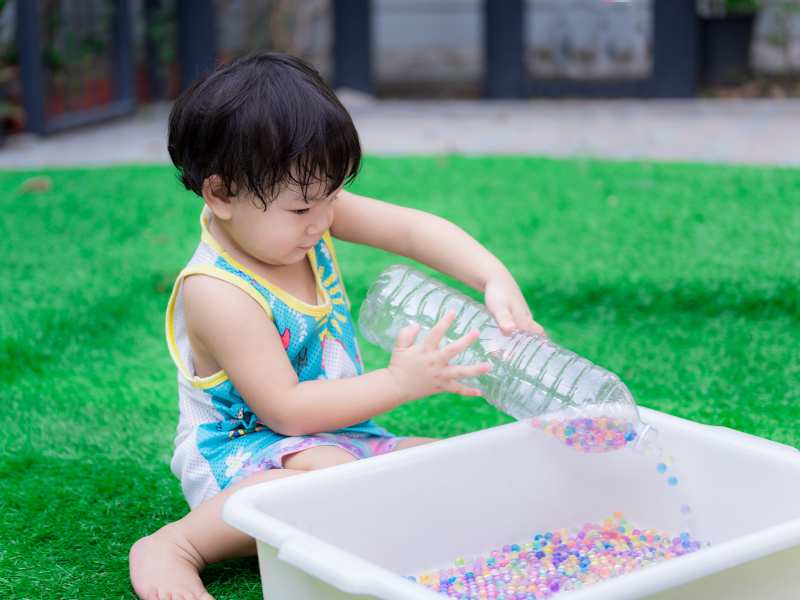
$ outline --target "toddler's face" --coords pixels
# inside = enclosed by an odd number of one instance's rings
[[[307,205],[300,189],[293,186],[285,187],[269,205],[266,211],[249,197],[243,194],[231,201],[231,218],[225,225],[229,235],[243,251],[264,263],[279,266],[294,264],[304,259],[307,252],[317,243],[324,233],[333,224],[335,199],[341,187],[326,197],[324,186],[316,184],[307,189],[307,195],[312,201]]]

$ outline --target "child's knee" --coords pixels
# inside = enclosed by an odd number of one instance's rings
[[[314,470],[351,462],[357,460],[350,453],[341,448],[333,446],[317,446],[283,457],[283,468],[305,471]]]
[[[433,442],[438,441],[438,438],[416,437],[408,437],[398,442],[394,450],[399,450]]]
[[[269,470],[260,471],[251,475],[248,477],[236,482],[224,490],[231,492],[241,488],[272,480],[299,474],[303,472],[299,470],[279,469],[267,469]]]

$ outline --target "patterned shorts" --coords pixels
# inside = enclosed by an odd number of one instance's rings
[[[283,468],[283,459],[289,455],[314,447],[323,446],[332,446],[340,448],[352,455],[357,460],[390,452],[396,448],[399,442],[408,438],[404,437],[350,434],[342,433],[320,433],[312,435],[289,437],[283,439],[269,446],[261,456],[257,465],[247,465],[234,476],[230,483],[232,484],[259,471]]]

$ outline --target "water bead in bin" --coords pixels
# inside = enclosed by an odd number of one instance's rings
[[[551,597],[556,594],[576,589],[694,552],[707,545],[696,540],[687,532],[672,535],[664,531],[634,527],[618,512],[601,523],[586,523],[577,531],[562,530],[535,534],[528,542],[503,546],[486,554],[499,560],[478,557],[471,559],[458,559],[460,565],[435,572],[423,573],[416,578],[419,583],[444,595],[467,600],[489,598],[536,600]],[[534,550],[536,543],[550,541],[549,551]]]

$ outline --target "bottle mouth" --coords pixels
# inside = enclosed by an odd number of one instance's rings
[[[621,380],[617,380],[603,408],[611,414],[628,421],[633,427],[636,437],[630,445],[633,450],[643,452],[649,449],[655,450],[658,443],[658,430],[650,424],[642,421],[638,408],[629,389]]]
[[[615,375],[611,373],[611,384],[607,396],[603,399],[602,403],[612,406],[616,406],[635,409],[636,405],[633,396],[627,386]]]
[[[659,437],[658,430],[650,424],[640,421],[637,428],[637,435],[636,439],[632,445],[632,449],[638,452],[646,452],[648,449],[655,450],[657,447]]]

